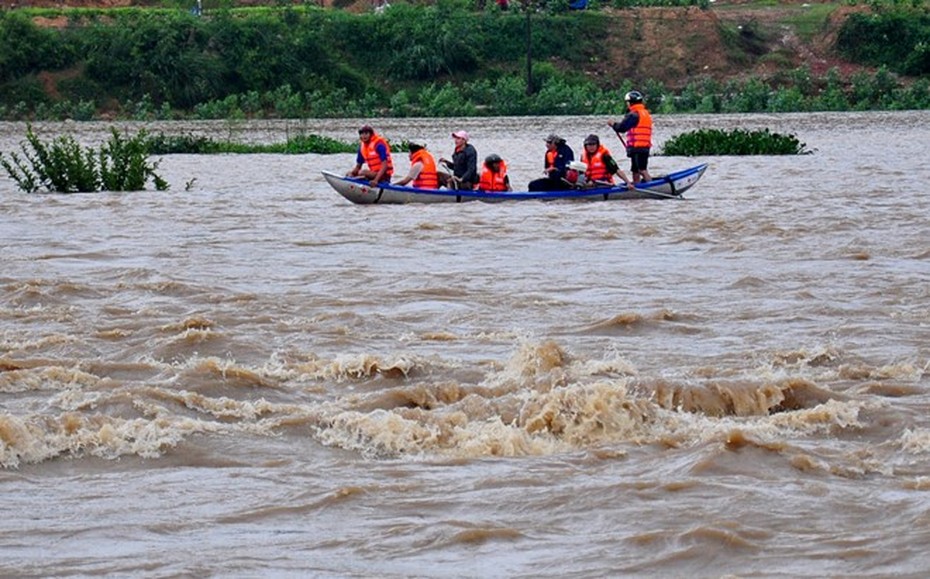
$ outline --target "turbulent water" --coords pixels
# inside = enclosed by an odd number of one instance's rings
[[[684,201],[353,206],[328,187],[319,172],[349,170],[355,155],[164,155],[158,172],[173,185],[168,193],[26,195],[0,175],[0,573],[6,576],[133,575],[474,577],[599,576],[924,576],[930,568],[930,199],[927,195],[930,112],[656,117],[658,143],[695,127],[763,129],[796,134],[814,154],[782,157],[652,158],[653,175],[708,161],[710,169]],[[468,129],[481,157],[496,151],[507,160],[517,189],[541,174],[545,135],[560,132],[574,148],[592,131],[619,153],[603,117],[373,121],[392,140],[422,137],[437,156],[451,154],[451,129]],[[361,120],[152,125],[147,130],[276,143],[301,130],[351,141]],[[37,124],[39,137],[71,134],[87,145],[105,140],[110,124]],[[18,150],[26,127],[0,123],[0,151]]]

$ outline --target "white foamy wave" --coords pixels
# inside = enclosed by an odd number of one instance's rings
[[[68,368],[56,366],[42,368],[13,370],[0,373],[0,392],[19,392],[53,390],[65,390],[75,388],[94,387],[101,381],[101,377],[73,368]]]
[[[23,463],[35,463],[65,455],[78,456],[87,455],[110,459],[126,455],[134,455],[146,458],[158,457],[193,433],[214,432],[223,428],[219,425],[192,420],[140,419],[124,419],[99,415],[87,416],[69,412],[56,416],[43,416],[33,415],[22,417],[0,414],[0,464],[4,467],[16,467]]]

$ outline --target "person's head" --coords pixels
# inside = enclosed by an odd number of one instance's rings
[[[409,153],[414,153],[422,149],[426,149],[426,145],[424,142],[414,139],[408,141],[407,145]]]
[[[553,149],[557,147],[565,140],[555,134],[550,134],[546,139],[546,143],[547,147]]]
[[[594,134],[590,134],[585,138],[583,143],[586,149],[589,150],[596,151],[600,145],[600,141],[598,136]]]
[[[469,135],[465,130],[460,130],[452,133],[451,135],[455,142],[456,146],[462,145],[466,143],[469,139]]]
[[[492,154],[487,156],[485,160],[485,164],[490,170],[494,171],[498,170],[503,159],[497,154]]]
[[[358,131],[359,137],[363,142],[367,142],[371,138],[374,132],[373,128],[369,125],[363,125]]]
[[[639,91],[633,90],[626,93],[624,99],[628,106],[636,104],[643,103],[644,99],[643,95]]]

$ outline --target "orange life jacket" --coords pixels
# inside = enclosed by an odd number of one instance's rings
[[[420,149],[410,154],[410,161],[412,165],[418,162],[422,163],[422,169],[412,183],[413,187],[427,189],[439,189],[439,184],[435,160],[431,154],[425,149]]]
[[[637,103],[630,106],[631,112],[636,112],[639,117],[638,124],[627,133],[627,149],[651,148],[652,144],[652,138],[653,124],[651,115],[642,103]]]
[[[505,162],[501,160],[499,172],[496,173],[491,171],[485,163],[477,188],[484,191],[495,192],[507,191],[507,185],[505,179],[507,175],[507,166]]]
[[[599,145],[598,149],[593,155],[589,155],[588,151],[584,150],[581,161],[589,166],[585,174],[588,181],[598,181],[607,182],[613,185],[613,176],[608,170],[603,158],[605,154],[609,154],[609,152],[603,145]]]
[[[558,149],[554,150],[547,150],[546,152],[545,161],[546,169],[553,168],[555,167],[555,163],[559,153]]]
[[[389,143],[383,137],[374,133],[367,142],[361,142],[360,145],[361,154],[370,170],[376,172],[380,171],[383,162],[377,152],[376,148],[379,143],[383,143],[387,152],[387,168],[384,177],[385,180],[393,175],[393,162]]]

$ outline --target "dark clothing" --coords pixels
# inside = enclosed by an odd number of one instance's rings
[[[631,172],[634,174],[644,171],[648,170],[649,149],[643,151],[639,149],[631,149],[632,152],[627,154],[631,161]]]
[[[605,153],[602,158],[605,165],[610,175],[615,175],[620,169],[618,163],[613,158],[611,154]]]
[[[558,145],[554,162],[555,171],[550,172],[547,177],[542,178],[531,181],[528,186],[528,191],[552,191],[563,190],[571,186],[564,181],[567,169],[567,165],[574,160],[574,151],[563,141]],[[544,171],[549,167],[548,158],[544,156]]]
[[[574,160],[574,153],[570,146],[563,142],[558,145],[556,152],[556,156],[554,164],[556,170],[550,174],[550,178],[561,181],[565,176],[568,164]],[[544,170],[547,166],[544,160]]]
[[[452,167],[453,174],[460,182],[462,189],[473,189],[479,179],[477,169],[477,151],[471,144],[467,144],[460,150],[456,150],[452,156]]]
[[[618,135],[626,133],[638,125],[640,117],[637,112],[628,112],[620,122],[613,124],[612,128]],[[646,147],[632,148],[634,147],[626,147],[627,157],[631,158],[637,153],[643,154],[643,152],[647,158],[650,152],[650,148]],[[630,169],[635,172],[637,169]],[[647,167],[642,166],[642,170]]]
[[[620,122],[612,124],[614,131],[618,133],[625,133],[637,125],[639,121],[639,114],[635,112],[628,112]]]

